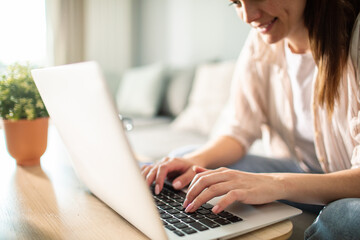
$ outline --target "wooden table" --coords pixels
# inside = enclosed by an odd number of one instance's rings
[[[68,154],[55,128],[50,126],[47,150],[41,159],[41,166],[31,167],[26,168],[17,166],[15,162],[7,153],[3,130],[0,129],[0,239],[136,239],[148,239],[143,234],[92,194],[87,189],[77,178],[72,168]],[[237,240],[252,239],[286,239],[290,237],[292,232],[292,222],[288,220],[283,222],[270,226],[236,238]]]

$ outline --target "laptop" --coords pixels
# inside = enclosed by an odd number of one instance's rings
[[[220,198],[215,198],[205,204],[196,212],[192,214],[185,213],[180,206],[185,195],[183,191],[175,191],[170,187],[166,189],[158,196],[154,197],[152,189],[148,187],[141,175],[139,164],[127,138],[126,131],[118,115],[117,109],[106,83],[99,65],[95,62],[80,63],[42,69],[33,70],[32,75],[53,122],[69,152],[73,167],[79,179],[86,185],[89,190],[111,208],[151,239],[202,239],[227,239],[264,227],[300,214],[301,210],[292,207],[278,202],[255,206],[242,204],[237,202],[228,207],[225,211],[218,215],[212,213],[211,208]]]

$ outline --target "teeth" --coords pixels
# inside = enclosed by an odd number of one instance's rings
[[[259,27],[261,29],[265,29],[271,25],[276,19],[275,17],[271,22],[266,25]]]
[[[261,27],[261,29],[265,29],[272,23],[270,23],[266,25]]]

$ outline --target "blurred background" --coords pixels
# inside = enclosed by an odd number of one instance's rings
[[[51,66],[90,60],[97,60],[102,67],[109,82],[111,89],[116,89],[122,75],[128,68],[159,62],[171,67],[187,67],[210,61],[234,60],[238,56],[250,28],[238,19],[234,9],[227,0],[0,0],[0,27],[1,31],[0,46],[0,68],[13,62],[29,61],[41,66]]]

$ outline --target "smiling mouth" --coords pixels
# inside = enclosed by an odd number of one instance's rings
[[[272,21],[266,24],[261,25],[256,27],[259,31],[264,33],[269,31],[274,23],[275,23],[278,18],[276,16]]]

